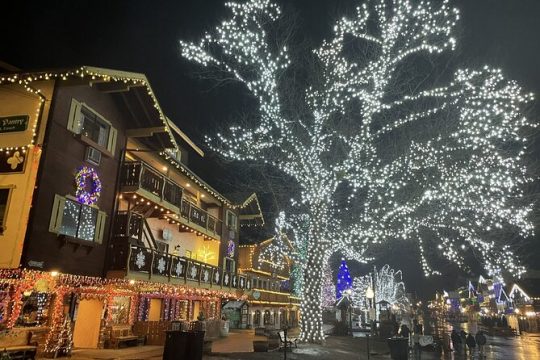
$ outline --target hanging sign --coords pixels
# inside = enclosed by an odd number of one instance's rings
[[[29,115],[14,115],[16,116],[0,117],[0,133],[23,132],[28,128],[29,119]]]
[[[12,152],[0,152],[0,173],[19,173],[24,172],[24,169],[26,154],[21,151],[17,150]]]

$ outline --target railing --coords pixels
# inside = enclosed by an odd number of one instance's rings
[[[134,187],[143,189],[149,192],[163,200],[177,207],[180,207],[182,196],[182,187],[169,180],[163,175],[146,164],[140,161],[138,162],[126,162],[123,167],[121,174],[121,186]]]
[[[139,273],[146,274],[148,278],[157,281],[164,281],[168,282],[171,279],[187,280],[209,285],[214,286],[226,287],[251,290],[252,286],[251,280],[244,275],[240,275],[232,272],[228,272],[224,269],[191,259],[184,257],[161,252],[157,250],[146,247],[133,244],[129,244],[117,238],[112,245],[112,258],[115,259],[111,264],[111,270],[125,270],[129,273]]]
[[[116,216],[114,227],[114,236],[119,237],[126,237],[130,239],[136,240],[138,244],[153,248],[157,248],[157,243],[145,219],[140,215],[133,212],[119,211]]]
[[[179,208],[180,214],[187,222],[195,224],[204,229],[211,235],[221,236],[222,226],[222,221],[197,206],[182,198],[183,188],[155,170],[143,162],[140,161],[136,162],[128,162],[124,164],[121,175],[121,185],[126,187],[139,188],[143,189],[153,194],[162,200]]]
[[[222,226],[222,222],[218,219],[195,205],[184,199],[182,199],[181,210],[181,215],[184,219],[201,227],[205,229],[210,233],[221,237]]]

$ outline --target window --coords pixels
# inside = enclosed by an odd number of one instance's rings
[[[8,208],[11,191],[10,192],[11,188],[0,188],[0,235],[1,233],[2,235],[5,230],[7,215]]]
[[[237,215],[232,212],[233,211],[227,210],[226,215],[226,224],[230,230],[237,230]]]
[[[85,136],[93,141],[99,145],[106,148],[108,144],[108,140],[110,129],[110,125],[101,120],[97,115],[87,108],[84,105],[81,110],[81,134]]]
[[[232,259],[225,257],[224,260],[224,265],[225,271],[233,273],[235,272],[235,261]]]
[[[255,325],[260,326],[261,316],[261,312],[260,310],[256,310],[254,314],[253,321],[253,325]]]
[[[103,211],[99,211],[96,207],[89,206],[81,204],[75,200],[57,195],[55,195],[49,229],[52,232],[59,234],[68,236],[77,239],[99,243],[102,243],[104,231],[106,215]]]
[[[264,312],[264,316],[263,321],[264,321],[264,325],[271,325],[272,323],[271,314],[269,310],[265,310]]]
[[[185,257],[188,258],[192,258],[192,251],[188,250],[186,250]]]
[[[111,153],[114,154],[116,146],[117,130],[111,126],[111,123],[88,106],[72,98],[72,100],[67,128],[74,133],[82,135],[100,148],[105,149]]]

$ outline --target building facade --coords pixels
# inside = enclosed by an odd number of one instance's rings
[[[290,273],[292,269],[292,260],[277,249],[276,236],[257,244],[241,245],[239,253],[239,271],[252,279],[253,290],[248,296],[247,302],[249,306],[247,321],[247,326],[256,328],[263,327],[269,329],[280,329],[284,327],[298,327],[300,299],[292,294]],[[287,242],[286,236],[282,236],[283,241]]]
[[[101,347],[107,344],[108,329],[116,325],[127,325],[140,332],[149,332],[151,323],[166,329],[172,320],[221,319],[221,302],[230,299],[243,300],[251,290],[251,277],[238,270],[240,214],[250,206],[251,201],[233,203],[190,170],[188,159],[193,156],[204,157],[204,153],[164,114],[145,76],[141,74],[87,67],[60,71],[5,75],[0,79],[0,236],[3,243],[0,262],[0,323],[9,329],[21,327],[46,329],[47,336],[43,351],[51,351],[62,343],[58,334],[65,333],[66,323],[71,325],[74,347]]]

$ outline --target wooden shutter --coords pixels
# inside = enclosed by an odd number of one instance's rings
[[[95,231],[94,240],[97,243],[101,244],[103,243],[103,239],[106,221],[107,214],[103,211],[98,211],[98,215],[97,215]]]
[[[116,147],[117,139],[117,129],[111,126],[109,131],[108,144],[107,149],[114,155]]]
[[[49,231],[58,234],[60,230],[62,223],[63,215],[65,204],[66,199],[59,195],[55,194],[55,196],[51,213],[50,225],[49,226]]]
[[[81,103],[78,101],[74,99],[71,100],[71,105],[69,115],[67,127],[68,130],[76,134],[79,134],[81,130],[82,125],[81,122]]]

